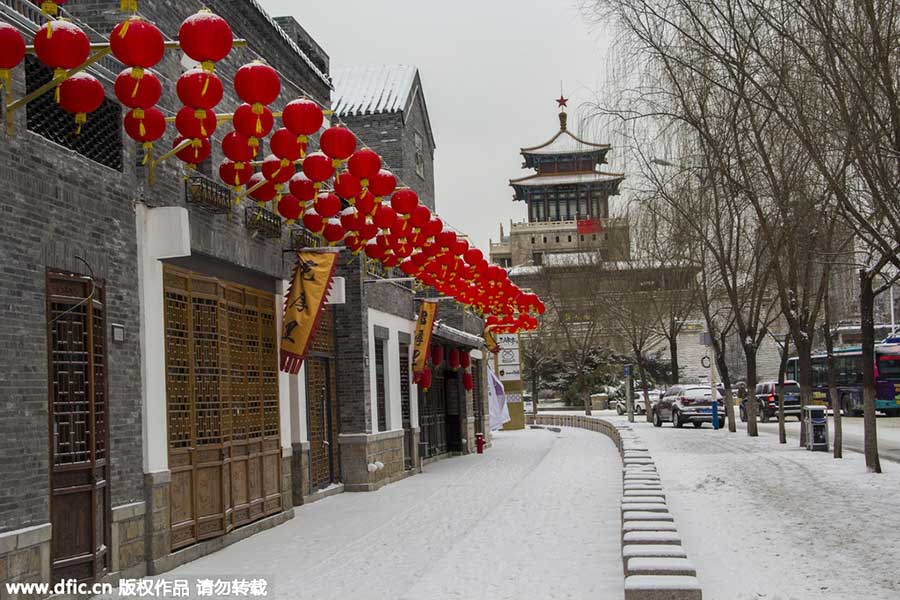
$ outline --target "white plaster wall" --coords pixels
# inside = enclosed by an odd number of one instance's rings
[[[180,207],[149,208],[138,202],[136,209],[139,293],[141,308],[139,321],[141,354],[143,467],[145,474],[168,470],[166,385],[164,319],[163,264],[160,259],[190,256],[190,227],[188,210]]]
[[[402,414],[400,376],[399,333],[402,332],[412,336],[414,331],[415,321],[406,319],[378,311],[374,309],[368,309],[368,332],[369,354],[373,359],[369,361],[370,393],[370,402],[372,417],[372,431],[377,430],[378,417],[376,375],[376,366],[374,360],[376,339],[373,331],[376,325],[390,330],[390,338],[387,342],[385,355],[386,403],[388,410],[386,421],[388,430],[397,430],[402,429]],[[411,408],[417,405],[416,395],[413,391],[416,386],[411,386]],[[410,415],[414,415],[413,424],[419,423],[417,410]]]

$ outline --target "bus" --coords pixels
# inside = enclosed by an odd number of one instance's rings
[[[876,410],[881,411],[890,416],[900,416],[900,343],[881,343],[875,345],[876,366],[875,370],[876,386]],[[838,395],[843,414],[851,416],[858,416],[863,414],[862,371],[862,359],[861,346],[834,350]],[[823,352],[812,354],[812,404],[829,405],[827,374],[827,354]],[[787,366],[787,378],[799,381],[799,365],[797,357],[790,357]]]

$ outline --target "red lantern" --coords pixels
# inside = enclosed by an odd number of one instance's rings
[[[469,392],[473,391],[474,387],[474,379],[472,374],[466,371],[463,376],[463,381],[465,389]]]
[[[109,38],[111,51],[118,60],[129,67],[134,67],[138,71],[156,66],[162,60],[165,50],[165,43],[161,31],[152,23],[137,16],[132,16],[114,27]]]
[[[334,186],[335,192],[341,197],[348,200],[357,197],[362,191],[362,187],[360,181],[356,176],[349,172],[345,171],[337,175],[335,179]]]
[[[182,51],[189,57],[198,62],[203,63],[203,69],[211,72],[214,68],[214,64],[227,56],[233,47],[233,33],[226,20],[206,10],[202,10],[187,18],[182,24],[179,31],[179,40]]]
[[[428,391],[432,384],[432,373],[430,369],[425,369],[418,378],[417,384],[419,388],[423,391]]]
[[[207,109],[196,109],[189,107],[184,107],[177,113],[175,122],[176,128],[181,135],[186,138],[207,138],[211,136],[217,127],[217,117],[214,111]]]
[[[471,358],[469,352],[462,352],[460,356],[460,364],[463,369],[468,369],[471,365]]]
[[[229,159],[235,162],[248,162],[254,159],[259,146],[251,145],[250,140],[245,136],[236,131],[232,131],[223,138],[222,145],[223,154]]]
[[[360,251],[364,250],[365,242],[358,234],[351,232],[345,237],[344,242],[347,247],[351,250],[354,255],[358,254]]]
[[[371,215],[374,213],[376,206],[376,199],[374,195],[367,190],[363,190],[357,197],[355,201],[355,206],[360,213],[364,215]]]
[[[375,238],[378,234],[378,228],[373,224],[364,224],[360,229],[360,237],[366,240],[370,240]]]
[[[419,202],[418,195],[411,189],[406,188],[396,191],[391,198],[391,206],[399,215],[409,215],[418,206]]]
[[[410,215],[409,221],[411,226],[417,229],[422,229],[426,227],[431,217],[431,212],[425,205],[417,205]]]
[[[127,68],[117,76],[114,86],[114,91],[119,102],[129,108],[139,108],[146,109],[158,104],[162,94],[162,86],[156,74],[149,70],[142,70],[140,77],[136,77],[136,68]]]
[[[381,168],[382,161],[378,154],[369,148],[364,148],[353,153],[348,162],[348,168],[351,173],[361,180],[367,180],[377,174]]]
[[[386,197],[393,193],[396,188],[397,182],[396,177],[389,171],[382,169],[374,176],[369,179],[369,190],[377,197]]]
[[[17,29],[5,22],[0,22],[0,90],[5,86],[7,90],[11,91],[11,79],[10,70],[14,68],[20,64],[24,58],[26,50],[26,46],[23,38]]]
[[[104,89],[97,79],[87,73],[81,72],[74,75],[60,84],[59,88],[60,98],[60,107],[67,112],[75,115],[75,121],[77,125],[76,133],[80,133],[81,128],[87,119],[87,114],[96,111],[102,104],[105,98]]]
[[[233,121],[234,129],[239,132],[250,138],[264,138],[271,132],[274,126],[274,118],[270,109],[262,105],[241,104],[234,113]]]
[[[483,252],[476,248],[471,248],[465,252],[464,257],[465,262],[470,265],[474,266],[483,261],[484,257]]]
[[[185,163],[192,165],[198,165],[211,155],[211,146],[209,140],[204,138],[200,139],[193,139],[189,140],[179,136],[173,141],[173,149],[187,141],[191,143],[178,152],[176,156]]]
[[[321,233],[325,226],[324,218],[313,209],[308,209],[303,218],[303,224],[306,229],[314,233]]]
[[[241,100],[249,105],[269,105],[276,101],[281,91],[281,79],[276,70],[262,61],[256,60],[239,68],[234,77],[234,88]]]
[[[449,353],[449,365],[451,369],[455,370],[459,369],[461,363],[460,360],[460,352],[458,348],[453,348]]]
[[[379,260],[385,256],[387,248],[377,242],[378,238],[376,238],[368,242],[365,247],[365,252],[368,258]]]
[[[263,203],[271,201],[276,197],[278,192],[275,187],[275,183],[266,179],[262,173],[255,173],[250,179],[247,184],[248,190],[258,186],[258,188],[250,193],[250,196],[259,203]]]
[[[326,155],[335,160],[346,160],[356,151],[357,141],[355,135],[347,128],[340,126],[334,126],[324,131],[320,139],[320,148]]]
[[[341,210],[341,201],[339,197],[331,193],[322,193],[317,196],[315,203],[316,212],[324,218],[331,218],[338,214]]]
[[[393,225],[397,218],[394,209],[382,204],[378,208],[373,219],[374,224],[381,229],[388,229]]]
[[[303,171],[309,179],[317,183],[326,181],[333,176],[335,170],[331,160],[324,154],[320,152],[316,152],[307,156],[303,162]]]
[[[133,140],[145,144],[145,148],[149,150],[146,145],[159,139],[164,135],[166,128],[166,122],[163,113],[157,108],[152,107],[147,109],[133,109],[126,114],[124,120],[124,127],[126,132]]]
[[[319,131],[324,122],[324,117],[321,107],[310,99],[298,99],[287,104],[283,110],[282,119],[284,126],[292,132],[299,136],[309,136]]]
[[[278,203],[278,211],[281,216],[289,222],[292,222],[299,218],[303,211],[303,205],[299,199],[292,195],[284,195]]]
[[[433,344],[431,350],[431,356],[432,362],[435,366],[439,366],[443,363],[444,357],[444,349],[442,345],[438,344]]]
[[[286,128],[281,128],[274,132],[270,141],[270,146],[273,154],[280,158],[292,161],[297,161],[303,156],[303,147],[297,135]]]
[[[236,162],[226,159],[220,164],[219,174],[224,183],[230,186],[238,187],[246,185],[254,174],[252,168],[249,164],[241,162]]]
[[[440,218],[434,217],[429,222],[423,229],[424,233],[429,237],[435,237],[440,234],[443,229],[443,223]]]
[[[176,92],[183,105],[198,109],[211,109],[218,105],[223,97],[224,91],[222,83],[218,76],[213,73],[200,69],[190,69],[180,76],[176,85]]]
[[[90,42],[86,34],[76,25],[69,21],[58,20],[49,22],[43,25],[34,36],[34,48],[39,60],[56,71],[55,75],[58,75],[60,70],[68,70],[79,66],[86,61],[90,53]]]
[[[317,191],[315,187],[315,183],[311,180],[303,173],[298,173],[294,175],[290,181],[290,188],[291,194],[295,196],[300,200],[306,202],[310,201],[314,199]]]
[[[330,243],[334,244],[342,240],[346,233],[340,222],[336,219],[329,219],[322,232],[323,237]]]
[[[269,155],[265,159],[262,166],[262,173],[266,179],[276,184],[283,184],[288,182],[294,176],[295,172],[294,162],[280,159],[273,155]]]

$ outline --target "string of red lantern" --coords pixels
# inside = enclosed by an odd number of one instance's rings
[[[344,243],[353,253],[362,253],[388,268],[398,267],[406,274],[480,312],[497,333],[537,328],[537,316],[546,310],[536,295],[523,293],[500,267],[489,264],[480,250],[471,247],[420,202],[413,189],[398,187],[397,177],[383,167],[381,157],[369,148],[358,149],[358,138],[340,123],[321,132],[319,150],[307,154],[309,138],[321,130],[325,116],[321,107],[306,98],[286,104],[279,129],[269,139],[270,154],[262,161],[260,173],[253,173],[253,161],[276,124],[270,106],[280,96],[281,78],[271,66],[257,60],[240,68],[235,77],[235,90],[243,102],[232,116],[233,129],[222,140],[223,161],[218,172],[225,183],[236,188],[246,186],[247,193],[260,203],[274,202],[273,209],[290,223],[301,218],[305,227],[332,244]],[[215,110],[225,93],[214,64],[227,56],[234,45],[233,34],[225,19],[203,10],[185,20],[179,31],[180,48],[202,66],[182,74],[175,89],[184,106],[174,120],[179,135],[171,153],[189,165],[201,163],[211,152],[210,138],[219,123]],[[112,51],[127,67],[115,81],[116,96],[129,110],[124,119],[125,131],[148,151],[165,132],[166,120],[157,107],[163,88],[151,69],[161,60],[165,47],[161,32],[151,23],[134,16],[116,26],[109,42]],[[35,49],[40,60],[55,70],[55,75],[83,65],[91,51],[87,36],[75,25],[61,20],[41,29],[35,37]],[[103,103],[103,87],[90,75],[80,74],[67,79],[58,89],[61,106],[76,115],[78,126]],[[22,63],[24,42],[14,28],[4,27],[0,29],[0,81],[8,82],[8,70]],[[451,368],[459,368],[463,360],[458,351],[450,357]],[[443,361],[439,353],[432,358],[438,364]]]

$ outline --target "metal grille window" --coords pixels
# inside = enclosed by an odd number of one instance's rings
[[[78,153],[100,164],[119,171],[123,171],[122,113],[118,103],[107,98],[96,112],[90,114],[82,128],[80,134],[76,134],[76,127],[73,116],[62,110],[57,104],[53,93],[47,93],[27,104],[27,125],[28,129],[52,141]],[[41,63],[33,56],[27,56],[25,63],[27,93],[31,93],[53,79],[53,71]]]
[[[376,395],[378,418],[378,431],[387,431],[386,398],[386,392],[385,387],[386,383],[385,368],[385,341],[381,340],[376,340],[375,349],[376,391]]]

